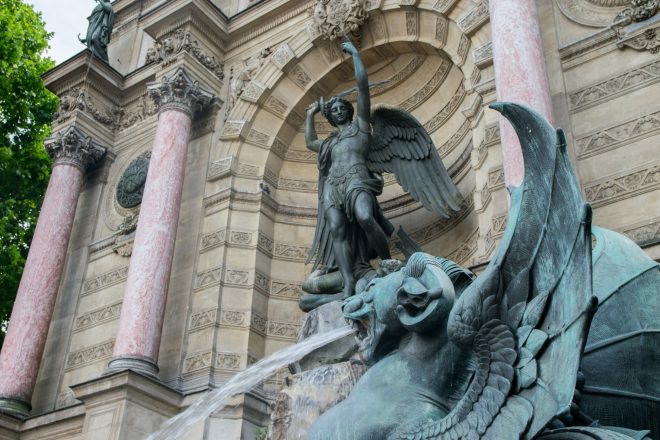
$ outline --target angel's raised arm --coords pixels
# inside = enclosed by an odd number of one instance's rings
[[[341,47],[343,51],[352,55],[355,69],[355,73],[358,93],[357,104],[357,115],[359,124],[361,129],[368,131],[371,116],[368,75],[365,67],[357,49],[346,37]]]
[[[307,107],[307,113],[305,125],[305,137],[307,148],[315,152],[319,151],[321,143],[317,136],[314,124],[314,115],[320,111],[320,103],[316,101]]]

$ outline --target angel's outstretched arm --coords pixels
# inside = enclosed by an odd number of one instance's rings
[[[366,69],[357,49],[346,37],[345,40],[342,44],[342,50],[347,53],[351,54],[353,59],[358,93],[357,104],[357,113],[358,121],[362,130],[369,131],[371,114],[368,77]]]
[[[314,115],[320,111],[320,103],[317,100],[307,107],[307,113],[305,125],[305,137],[307,148],[315,152],[319,151],[321,143],[318,139],[315,128],[314,123]]]

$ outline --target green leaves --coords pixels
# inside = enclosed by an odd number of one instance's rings
[[[43,147],[43,141],[49,133],[52,115],[57,108],[57,97],[45,89],[41,75],[54,65],[53,61],[43,55],[48,46],[49,33],[45,31],[41,16],[28,5],[19,0],[0,0],[0,344],[4,335],[3,324],[9,317],[43,196],[50,173],[50,161]]]

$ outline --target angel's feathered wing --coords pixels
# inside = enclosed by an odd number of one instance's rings
[[[572,401],[579,361],[595,306],[592,295],[590,209],[584,202],[566,153],[563,132],[556,130],[537,113],[525,107],[509,103],[498,103],[491,106],[503,114],[514,126],[522,144],[525,172],[523,184],[512,192],[508,224],[501,243],[487,268],[457,301],[450,315],[447,331],[453,342],[472,350],[476,363],[476,370],[465,394],[445,419],[433,422],[422,423],[402,434],[399,438],[430,439],[442,438],[495,439],[531,438],[538,434],[550,420],[568,408]]]
[[[409,113],[401,108],[379,105],[372,111],[372,141],[367,159],[367,166],[371,171],[379,173],[387,172],[394,173],[399,184],[416,200],[422,203],[426,208],[435,212],[444,218],[449,217],[453,211],[459,211],[459,204],[462,197],[449,176],[429,135],[422,125]]]

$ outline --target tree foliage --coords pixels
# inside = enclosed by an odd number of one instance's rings
[[[4,336],[3,329],[9,317],[20,279],[37,218],[38,212],[50,176],[50,161],[42,143],[49,132],[53,113],[57,107],[57,97],[45,89],[41,75],[55,64],[44,55],[51,34],[45,31],[41,15],[20,0],[0,0],[0,345]]]

